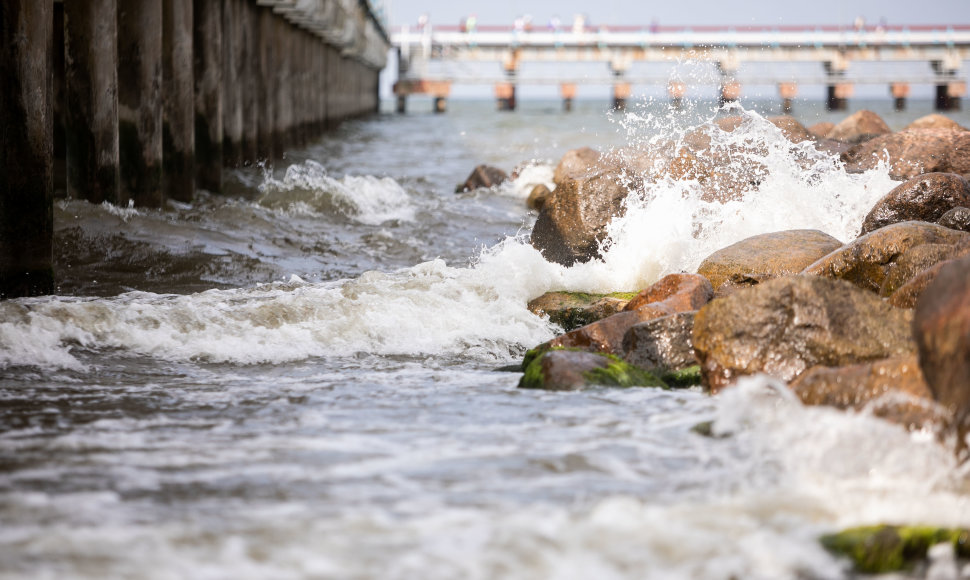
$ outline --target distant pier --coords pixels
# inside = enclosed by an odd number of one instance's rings
[[[961,72],[962,62],[970,57],[970,25],[910,26],[823,26],[727,27],[589,26],[520,28],[488,26],[425,26],[418,28],[400,27],[391,36],[398,53],[399,78],[394,88],[398,112],[405,112],[409,95],[428,94],[435,98],[435,111],[444,112],[447,107],[446,100],[453,84],[493,84],[499,110],[515,110],[516,86],[531,84],[559,84],[565,111],[570,109],[579,85],[612,85],[614,108],[624,107],[634,85],[664,85],[673,103],[683,100],[689,86],[682,80],[657,77],[638,77],[629,73],[634,62],[710,62],[718,73],[711,79],[690,82],[716,84],[721,102],[740,99],[745,84],[776,85],[783,109],[789,110],[801,84],[817,84],[826,86],[826,104],[830,110],[844,110],[857,84],[882,84],[890,91],[897,108],[904,108],[911,84],[934,85],[937,110],[956,110],[966,94],[966,81]],[[796,78],[754,78],[741,75],[745,63],[818,62],[818,74]],[[908,62],[926,62],[926,74],[912,78],[854,76],[850,65],[856,62]],[[603,76],[569,76],[562,66],[554,77],[529,77],[520,73],[520,64],[529,62],[550,63],[604,63]],[[481,67],[462,66],[482,62],[498,63],[494,74],[481,74]]]
[[[192,201],[196,187],[215,192],[223,191],[223,168],[279,159],[288,148],[300,146],[342,120],[379,110],[379,72],[384,68],[390,40],[378,14],[367,0],[4,0],[0,6],[0,159],[0,299],[52,293],[54,281],[52,269],[53,196],[58,189],[71,198],[158,208],[168,199]]]

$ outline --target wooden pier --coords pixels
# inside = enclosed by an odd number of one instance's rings
[[[55,190],[96,203],[158,207],[167,200],[192,201],[196,187],[221,193],[223,168],[279,159],[288,148],[299,147],[344,119],[379,111],[379,73],[384,67],[391,40],[369,1],[365,0],[5,0],[0,5],[0,159],[0,299],[52,293],[54,281],[52,267],[53,201]]]

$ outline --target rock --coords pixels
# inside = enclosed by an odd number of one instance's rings
[[[640,293],[632,302],[639,301],[639,307],[621,312],[561,335],[548,343],[544,347],[564,347],[577,348],[594,352],[604,352],[619,355],[623,353],[623,338],[627,331],[635,324],[679,312],[696,310],[710,300],[713,292],[707,280],[697,275],[681,274],[671,274]],[[644,303],[640,295],[656,298],[652,302]]]
[[[586,262],[598,256],[600,243],[607,236],[606,228],[614,216],[623,215],[623,201],[630,193],[619,170],[610,169],[579,176],[567,177],[562,180],[551,194],[546,197],[532,232],[530,242],[548,261],[570,266],[578,262]]]
[[[734,382],[738,377],[763,372],[785,381],[791,381],[813,365],[841,366],[905,354],[914,351],[910,330],[911,312],[893,308],[874,295],[844,281],[807,276],[774,279],[712,301],[696,314],[692,336],[695,352],[700,363],[705,386],[714,394]]]
[[[480,188],[489,188],[500,184],[508,179],[507,174],[502,170],[498,168],[486,165],[478,165],[472,172],[466,180],[458,189],[458,193],[470,191]]]
[[[918,348],[920,366],[935,399],[954,414],[959,433],[964,434],[970,429],[970,257],[963,257],[944,265],[923,293],[916,306],[913,324],[913,331]]]
[[[626,332],[623,341],[623,360],[640,368],[663,373],[687,369],[698,364],[694,351],[691,336],[696,311],[677,313],[634,325]]]
[[[789,115],[769,116],[767,120],[780,129],[785,137],[793,143],[798,143],[813,140],[813,136],[808,129],[793,117]]]
[[[605,166],[611,165],[604,158],[602,154],[588,147],[584,147],[577,149],[571,150],[564,154],[554,171],[553,180],[556,185],[563,183],[567,179],[582,177],[591,172],[598,172],[603,170]]]
[[[959,130],[967,130],[957,122],[937,113],[933,113],[919,118],[914,121],[905,127],[904,130],[917,129],[936,129]]]
[[[876,230],[863,236],[820,259],[804,269],[802,273],[812,275],[843,279],[851,282],[862,288],[875,292],[880,292],[889,270],[895,265],[895,260],[909,248],[924,244],[955,244],[968,234],[926,222],[909,221],[890,225]]]
[[[551,193],[547,186],[543,184],[538,184],[533,188],[528,197],[526,205],[530,209],[537,210],[541,210],[544,204],[545,200]]]
[[[577,292],[568,292],[560,291],[546,293],[534,299],[528,303],[528,309],[536,315],[548,315],[551,321],[557,324],[567,332],[620,312],[637,293],[590,294]]]
[[[948,228],[970,233],[970,208],[964,207],[955,207],[944,214],[937,222],[938,224]]]
[[[894,180],[905,181],[923,173],[942,172],[962,174],[970,174],[970,132],[941,129],[912,129],[878,137],[855,146],[842,154],[842,159],[846,165],[846,171],[859,172],[875,168],[881,160],[888,160],[890,175]]]
[[[576,390],[592,385],[615,386],[619,387],[648,386],[666,387],[664,383],[651,373],[632,366],[613,356],[582,351],[564,350],[549,350],[534,358],[527,366],[518,386],[522,388],[540,389],[561,391],[566,390]]]
[[[698,269],[698,273],[709,279],[715,291],[730,280],[736,285],[748,285],[776,277],[796,274],[819,259],[842,247],[842,242],[818,230],[790,230],[758,235],[743,240],[715,252],[703,260]]]
[[[817,138],[824,138],[835,126],[835,124],[831,122],[819,122],[808,127],[807,130],[810,134]]]
[[[953,546],[955,556],[962,558],[970,558],[970,530],[955,528],[942,528],[927,526],[899,526],[878,525],[852,528],[833,534],[822,536],[819,541],[827,550],[850,559],[856,572],[867,574],[883,574],[907,570],[926,560],[931,547],[944,542]]]
[[[856,144],[868,141],[875,137],[888,134],[892,132],[886,123],[874,112],[866,110],[861,110],[854,113],[837,124],[825,135],[826,139],[831,139],[845,143]]]
[[[879,292],[881,296],[887,297],[891,296],[900,288],[920,274],[941,262],[954,259],[965,255],[970,254],[970,235],[953,244],[925,244],[909,248],[895,259],[893,267],[889,268]]]
[[[867,407],[874,415],[913,430],[936,424],[946,423],[947,416],[933,400],[914,353],[904,356],[840,367],[815,366],[797,377],[789,386],[805,405],[823,405],[843,409],[861,410]]]
[[[949,173],[926,173],[908,180],[893,189],[876,203],[863,222],[860,236],[890,224],[912,220],[936,222],[951,209],[970,206],[970,183],[960,175]]]

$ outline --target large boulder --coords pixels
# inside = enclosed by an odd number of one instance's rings
[[[546,293],[528,302],[528,309],[538,316],[547,315],[551,321],[559,325],[565,331],[573,330],[622,311],[635,293],[592,294],[577,292],[556,291]]]
[[[970,235],[953,244],[925,244],[908,248],[894,260],[894,266],[889,269],[880,289],[880,296],[890,297],[911,280],[940,263],[970,254]]]
[[[888,161],[890,175],[894,180],[905,181],[923,173],[942,172],[962,174],[970,174],[970,131],[962,131],[942,129],[912,129],[878,137],[853,147],[841,155],[848,171],[855,172],[873,169],[882,161]]]
[[[614,356],[582,351],[560,350],[547,351],[534,358],[524,369],[524,374],[519,383],[519,388],[528,388],[560,391],[575,390],[594,385],[624,387],[643,386],[666,387],[664,383],[653,374],[628,364]]]
[[[563,179],[550,194],[546,196],[531,235],[531,244],[542,253],[546,260],[568,266],[581,262],[586,262],[598,256],[600,244],[606,237],[608,225],[614,217],[622,215],[624,211],[623,202],[630,193],[622,171],[613,168],[592,171],[581,176],[575,173]]]
[[[623,341],[623,359],[627,362],[643,369],[654,370],[660,373],[683,370],[698,364],[694,351],[691,335],[696,311],[690,311],[670,315],[634,325],[626,332]]]
[[[640,293],[655,298],[652,302],[640,304],[636,309],[624,311],[566,333],[545,344],[542,348],[565,347],[621,355],[623,351],[623,337],[632,325],[680,312],[696,310],[711,300],[713,292],[708,281],[700,276],[688,274],[671,274]]]
[[[481,188],[487,188],[499,185],[508,179],[508,175],[501,169],[483,164],[475,167],[464,183],[458,188],[458,192],[466,192]]]
[[[809,276],[795,276],[775,279],[710,302],[696,314],[692,336],[695,352],[700,363],[704,385],[715,393],[734,382],[739,376],[765,373],[785,381],[791,381],[813,365],[840,366],[905,354],[914,351],[910,329],[912,311],[893,308],[877,297],[845,281]]]
[[[949,211],[957,207],[970,207],[970,184],[963,176],[951,173],[936,173],[924,174],[913,178],[895,187],[875,204],[863,222],[860,236],[890,224],[912,220],[936,222]]]
[[[890,134],[892,131],[881,117],[869,110],[859,110],[837,124],[826,134],[825,138],[851,144],[858,144],[882,135]]]
[[[789,115],[769,116],[767,120],[780,129],[782,133],[787,139],[793,143],[798,143],[813,140],[813,136],[807,128],[793,117]]]
[[[842,409],[869,410],[875,415],[911,429],[919,429],[932,424],[943,424],[948,417],[940,406],[936,405],[919,366],[916,353],[881,360],[839,367],[815,366],[797,377],[789,386],[805,405],[824,405]]]
[[[703,260],[698,268],[698,273],[709,279],[716,292],[724,283],[732,282],[736,285],[748,285],[776,277],[796,274],[819,259],[842,247],[842,243],[833,237],[818,230],[789,230],[758,235],[745,239],[715,252]]]
[[[956,244],[968,234],[930,223],[914,221],[909,221],[890,225],[876,230],[863,236],[818,260],[804,269],[802,273],[806,274],[846,280],[873,292],[880,292],[888,274],[895,262],[907,249],[924,244]]]
[[[935,399],[954,413],[959,432],[963,434],[970,430],[970,256],[953,261],[941,268],[933,281],[922,294],[916,307],[913,325],[913,331],[918,348],[920,366]]]
[[[948,228],[970,233],[970,208],[966,207],[955,207],[947,212],[937,220],[938,224]]]
[[[835,127],[835,124],[831,122],[819,122],[812,125],[807,128],[808,132],[814,137],[818,139],[825,138],[828,133]]]
[[[936,129],[959,130],[967,130],[958,123],[938,113],[934,113],[919,118],[914,121],[905,127],[904,130],[917,129]]]
[[[585,147],[568,151],[564,154],[556,168],[554,170],[553,181],[556,185],[563,183],[566,179],[585,176],[588,172],[597,172],[602,170],[611,164],[601,153],[588,147]]]

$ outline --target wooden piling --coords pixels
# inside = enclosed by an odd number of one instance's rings
[[[223,0],[195,0],[193,6],[194,29],[193,34],[193,48],[195,100],[195,150],[197,187],[217,193],[222,192],[223,182],[222,172],[223,164],[223,93],[222,89],[223,63]]]
[[[194,199],[195,184],[194,85],[193,62],[193,0],[163,0],[163,100],[164,106],[163,129],[163,181],[164,193],[168,198],[189,203]]]
[[[290,84],[291,64],[291,37],[288,23],[284,19],[277,17],[274,19],[275,33],[275,44],[280,55],[272,82],[275,95],[274,124],[274,151],[280,159],[290,147],[290,134],[292,118],[292,88]]]
[[[223,0],[223,72],[222,76],[223,110],[223,154],[225,165],[239,167],[243,162],[242,149],[243,117],[242,110],[242,88],[240,83],[239,62],[242,56],[239,49],[241,42],[239,13],[244,0]]]
[[[137,206],[160,207],[163,201],[162,188],[162,32],[162,0],[124,0],[118,3],[117,19],[118,33],[118,106],[119,153],[122,203],[132,199]],[[100,19],[107,18],[102,13]]]
[[[116,0],[91,0],[82,2],[65,2],[65,102],[69,104],[65,114],[67,186],[67,197],[83,199],[96,203],[104,202],[121,203],[119,167],[118,108],[118,58],[116,8]]]
[[[0,299],[47,294],[54,292],[52,246],[53,224],[53,148],[52,144],[53,120],[52,92],[53,40],[53,0],[4,0],[0,9],[0,77],[4,80],[0,92],[0,184]]]
[[[258,146],[259,109],[258,104],[258,85],[263,81],[258,77],[259,69],[256,32],[257,24],[256,2],[246,0],[242,2],[239,15],[241,30],[241,36],[240,83],[242,87],[242,153],[245,165],[259,161]]]
[[[272,160],[277,158],[274,148],[275,144],[274,130],[275,110],[275,90],[272,83],[277,65],[276,42],[274,16],[271,7],[261,7],[258,15],[259,41],[259,78],[257,99],[259,111],[258,140],[258,154],[260,158]]]

